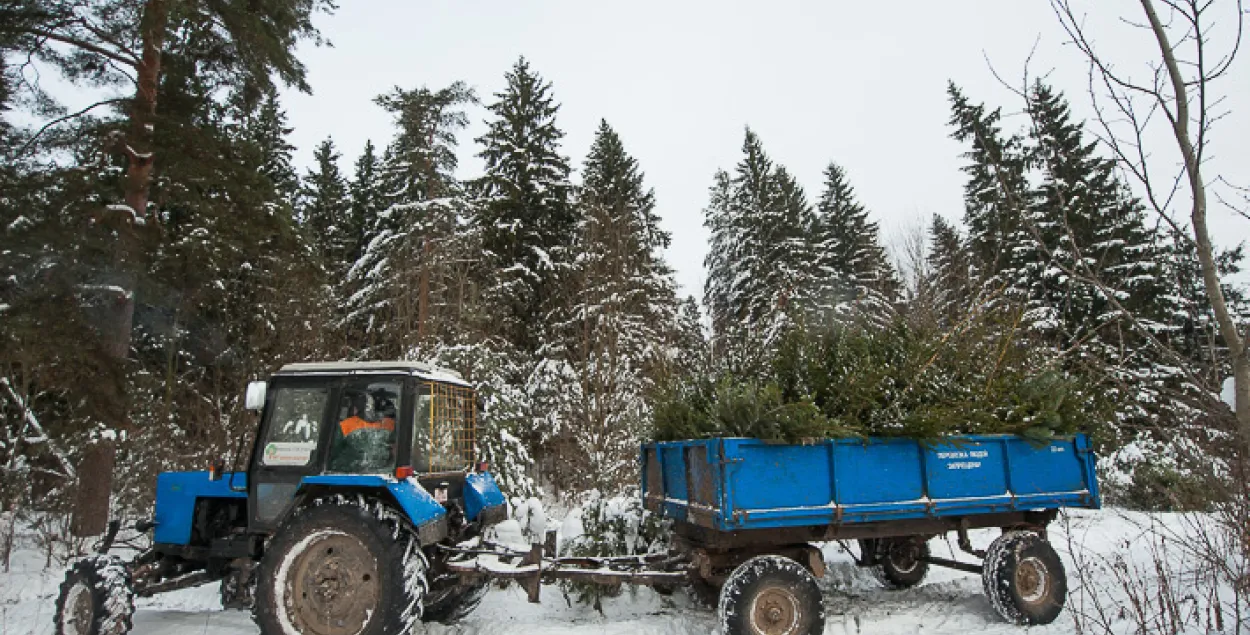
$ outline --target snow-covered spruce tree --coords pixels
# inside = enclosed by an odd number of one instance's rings
[[[670,236],[660,228],[652,190],[646,188],[637,161],[626,152],[619,137],[606,122],[601,122],[586,160],[577,202],[582,219],[575,248],[577,255],[569,280],[574,292],[561,328],[566,345],[562,356],[570,373],[552,379],[559,382],[564,435],[554,441],[562,460],[552,478],[565,489],[615,491],[634,478],[638,443],[648,417],[647,398],[663,365],[671,327],[676,322],[676,298],[670,269],[662,257]]]
[[[609,496],[597,490],[586,491],[581,495],[579,508],[573,512],[582,530],[562,545],[562,555],[585,557],[624,555],[648,555],[666,553],[671,545],[672,521],[643,509],[641,493],[635,485],[617,496]],[[590,605],[602,613],[602,597],[613,597],[621,592],[620,588],[594,584],[568,582],[563,585],[566,594],[573,593],[579,602]],[[630,592],[635,593],[638,587],[631,585]]]
[[[1176,394],[1184,374],[1151,341],[1167,341],[1180,307],[1178,290],[1163,273],[1162,237],[1146,226],[1143,207],[1117,178],[1114,161],[1097,156],[1097,143],[1085,141],[1081,123],[1073,121],[1064,97],[1039,82],[1031,91],[1028,110],[1032,123],[1029,136],[1029,155],[1041,176],[1037,188],[1030,195],[1024,222],[1040,252],[1028,258],[1025,322],[1062,350],[1077,345],[1074,354],[1105,367],[1109,376],[1108,394],[1120,405],[1120,425],[1130,430],[1173,424],[1184,417],[1172,410],[1168,393]]]
[[[367,140],[364,149],[355,163],[353,176],[349,185],[351,202],[351,227],[357,231],[357,235],[352,239],[356,249],[348,257],[349,262],[354,263],[359,260],[367,244],[369,230],[376,225],[378,216],[384,208],[385,198],[381,177],[382,163],[371,140]]]
[[[670,360],[668,370],[664,374],[666,381],[680,381],[684,378],[691,377],[704,371],[708,356],[708,344],[703,323],[702,312],[698,302],[694,296],[687,296],[680,304],[672,346],[676,353]]]
[[[562,285],[574,256],[572,248],[576,238],[579,218],[571,198],[570,168],[567,158],[560,154],[560,141],[565,134],[555,125],[559,107],[551,93],[551,86],[521,57],[505,76],[507,85],[488,106],[491,116],[486,133],[477,139],[482,148],[478,155],[485,161],[485,174],[474,183],[480,200],[475,220],[483,236],[483,298],[495,305],[492,309],[499,333],[521,351],[536,352],[547,339],[544,324],[549,314],[567,305],[568,295]]]
[[[928,260],[932,279],[930,283],[934,293],[934,301],[940,324],[946,328],[954,328],[973,308],[974,290],[972,257],[964,238],[956,227],[939,215],[934,215],[930,229]]]
[[[814,263],[815,309],[823,313],[839,315],[846,319],[858,319],[882,327],[893,319],[900,286],[892,266],[881,243],[877,224],[869,219],[867,210],[858,202],[842,168],[832,163],[824,171],[825,182],[811,233],[815,255]]]
[[[574,246],[578,234],[580,210],[573,204],[569,162],[559,151],[563,133],[555,124],[559,108],[546,81],[522,57],[505,76],[507,84],[488,107],[487,133],[478,138],[486,173],[475,182],[474,227],[481,237],[480,266],[476,269],[481,311],[490,318],[481,328],[481,337],[508,342],[508,350],[518,356],[512,367],[519,373],[510,380],[525,389],[529,403],[528,426],[517,431],[536,463],[536,477],[543,478],[562,459],[548,450],[549,442],[563,433],[562,405],[571,375],[566,352],[569,348],[568,317],[573,298]]]
[[[1018,198],[1027,194],[1026,161],[1019,137],[1003,137],[1000,110],[986,112],[985,105],[972,103],[952,82],[947,88],[952,107],[950,125],[955,128],[952,138],[971,146],[964,156],[968,163],[962,170],[969,176],[965,188],[965,210],[964,221],[968,228],[968,238],[980,282],[999,285],[1020,283],[1015,274],[1014,250],[1022,235],[1021,217],[1025,208],[1025,201]]]
[[[258,108],[253,108],[254,104],[248,103],[242,94],[235,96],[238,103],[236,108],[242,121],[242,134],[261,155],[258,160],[261,173],[271,181],[279,197],[293,203],[299,193],[300,181],[292,162],[294,148],[286,138],[294,130],[288,125],[285,111],[281,109],[276,88],[271,87],[266,90]]]
[[[393,115],[399,130],[386,151],[376,175],[358,175],[357,200],[361,220],[367,224],[360,256],[347,272],[347,283],[352,290],[343,307],[347,328],[360,336],[360,343],[351,354],[363,358],[423,358],[431,354],[433,341],[454,339],[463,320],[464,270],[477,258],[467,245],[470,206],[456,177],[456,134],[468,124],[463,108],[475,101],[475,94],[460,81],[440,89],[396,89],[377,98],[377,103]]]
[[[715,350],[722,350],[728,346],[732,328],[738,321],[738,305],[733,288],[734,283],[740,272],[740,262],[737,258],[740,246],[738,225],[735,210],[730,203],[732,183],[729,174],[721,169],[713,175],[713,184],[709,189],[709,202],[704,211],[704,225],[709,231],[709,248],[704,264],[708,273],[705,283],[703,301],[711,321],[713,342]]]
[[[784,168],[775,165],[766,153],[758,136],[747,128],[743,145],[743,156],[732,176],[718,171],[705,214],[705,224],[713,234],[707,259],[708,277],[705,287],[705,302],[711,315],[717,350],[723,352],[756,334],[779,333],[793,304],[801,304],[809,289],[812,257],[807,233],[812,221],[812,211],[800,187]]]
[[[315,245],[333,278],[337,278],[347,263],[346,258],[352,250],[351,241],[354,233],[351,224],[351,203],[347,181],[342,175],[339,164],[341,157],[330,137],[316,145],[314,152],[314,167],[307,172],[302,182],[297,209],[297,217],[310,242]]]
[[[525,356],[512,350],[507,342],[495,340],[463,343],[449,342],[438,344],[429,359],[438,365],[454,369],[475,386],[484,406],[479,413],[478,456],[489,463],[502,491],[510,498],[528,499],[539,492],[532,474],[534,462],[520,434],[532,427],[530,400],[524,386],[517,384],[513,378],[525,372]]]

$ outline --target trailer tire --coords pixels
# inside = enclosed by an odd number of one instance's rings
[[[930,565],[922,560],[930,556],[930,552],[927,541],[922,536],[887,539],[878,543],[877,562],[873,567],[873,573],[885,588],[893,590],[900,590],[913,587],[921,583],[926,575]]]
[[[427,563],[415,534],[402,517],[382,501],[338,496],[316,500],[294,512],[274,534],[261,561],[253,616],[263,635],[332,635],[346,631],[357,635],[396,635],[409,632],[420,618],[427,585]]]
[[[736,568],[730,575],[721,589],[718,610],[721,633],[725,635],[817,635],[823,632],[825,620],[822,594],[816,580],[808,570],[799,563],[783,556],[768,555],[751,558]]]
[[[123,635],[131,629],[134,609],[134,593],[130,571],[123,559],[107,555],[94,555],[77,561],[67,571],[55,604],[55,623],[57,635]]]
[[[1010,531],[995,539],[988,549],[984,560],[983,573],[983,587],[996,612],[1007,621],[1022,625],[1042,625],[1052,623],[1062,611],[1067,595],[1066,576],[1062,562],[1046,539],[1033,531]]]

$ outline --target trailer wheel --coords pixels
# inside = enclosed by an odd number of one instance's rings
[[[253,617],[264,635],[395,635],[408,632],[420,618],[427,585],[426,576],[427,564],[414,534],[393,510],[382,503],[336,497],[318,500],[296,511],[275,533],[262,558]]]
[[[123,635],[131,629],[134,609],[134,594],[130,572],[124,561],[114,556],[94,555],[77,561],[68,570],[55,605],[56,635]]]
[[[982,576],[984,589],[995,610],[1007,621],[1018,624],[1042,625],[1052,623],[1062,611],[1066,598],[1066,576],[1062,562],[1050,544],[1039,534],[1028,531],[1013,531],[1005,533],[994,541],[987,550]]]
[[[930,556],[930,551],[926,540],[921,536],[882,540],[878,543],[877,562],[873,567],[874,574],[886,589],[899,590],[914,587],[923,581],[930,565],[922,560]]]
[[[825,619],[822,594],[815,579],[799,562],[780,556],[758,556],[747,561],[735,569],[721,589],[718,609],[721,632],[725,635],[815,635],[823,632]]]

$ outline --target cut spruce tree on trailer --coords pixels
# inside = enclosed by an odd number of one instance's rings
[[[866,330],[849,326],[824,329],[793,329],[781,336],[772,355],[757,372],[727,371],[668,387],[655,406],[653,438],[660,441],[727,436],[749,437],[788,442],[846,436],[884,436],[938,441],[949,434],[1017,434],[1043,440],[1055,435],[1097,431],[1111,416],[1092,379],[1061,366],[1062,360],[1029,345],[1025,334],[1014,328],[1012,312],[999,310],[996,314],[975,315],[950,328],[928,330],[899,321],[884,329]]]

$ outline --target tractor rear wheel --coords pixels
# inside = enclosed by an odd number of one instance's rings
[[[77,561],[68,570],[55,605],[56,635],[122,635],[130,631],[134,609],[134,595],[130,571],[123,560],[114,556],[94,555]]]
[[[439,622],[445,624],[453,624],[471,613],[479,606],[489,589],[488,580],[484,578],[464,580],[453,574],[445,574],[431,582],[421,619],[425,622]]]
[[[414,533],[383,503],[336,497],[318,500],[296,511],[275,533],[260,564],[254,618],[264,635],[397,635],[408,632],[420,618],[427,585],[427,563]]]

